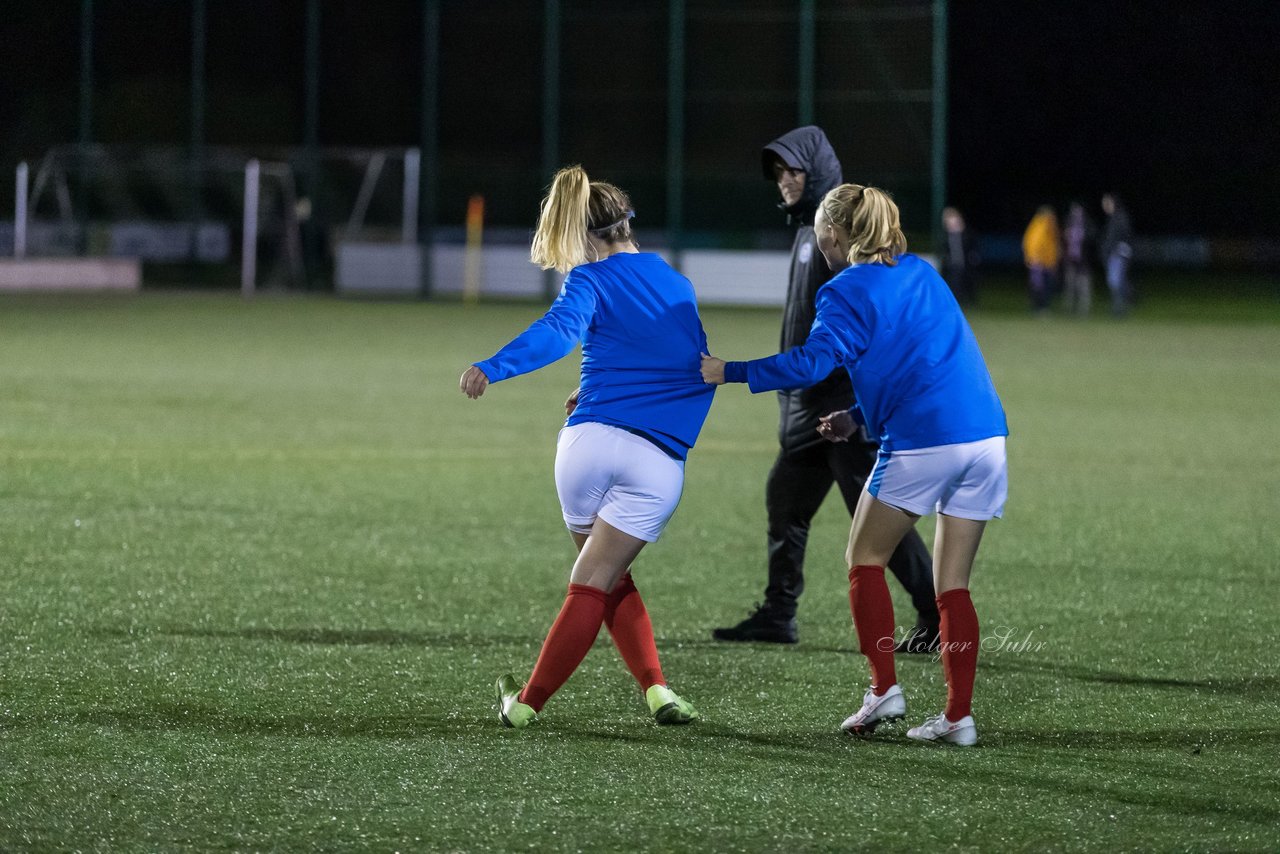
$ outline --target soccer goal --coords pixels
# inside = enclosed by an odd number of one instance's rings
[[[14,226],[0,234],[0,254],[42,259],[132,259],[142,266],[148,283],[238,287],[247,295],[263,290],[305,289],[332,276],[339,290],[417,293],[421,290],[423,255],[418,243],[420,154],[416,148],[205,148],[197,160],[183,147],[71,146],[53,148],[35,163],[19,165]]]
[[[71,145],[56,147],[19,173],[12,243],[10,253],[30,259],[133,259],[144,266],[151,281],[214,285],[239,283],[250,292],[263,283],[283,288],[304,286],[307,274],[300,239],[306,200],[300,198],[297,172],[286,149],[257,160],[237,149],[210,149],[196,162],[184,148]]]

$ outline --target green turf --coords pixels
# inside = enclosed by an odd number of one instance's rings
[[[735,621],[760,594],[764,576],[763,483],[775,451],[773,398],[723,388],[689,467],[684,502],[665,536],[636,565],[672,687],[695,703],[706,720],[685,728],[658,728],[605,638],[529,730],[503,730],[492,707],[492,680],[506,669],[526,676],[562,596],[571,554],[550,475],[562,400],[575,383],[576,359],[495,387],[477,403],[456,392],[457,376],[536,317],[537,307],[373,303],[155,293],[137,298],[2,298],[0,314],[0,850],[586,850],[758,851],[968,849],[1275,849],[1280,846],[1280,668],[1276,656],[1280,446],[1280,309],[1269,298],[1149,300],[1130,322],[1034,320],[997,307],[974,320],[1011,420],[1011,502],[980,553],[973,589],[986,636],[1019,644],[982,653],[975,706],[983,744],[969,752],[906,743],[902,727],[867,743],[836,729],[858,704],[867,676],[850,631],[842,553],[848,518],[833,498],[816,519],[796,648],[714,646],[709,628]],[[713,349],[724,356],[763,356],[778,339],[775,311],[706,310]],[[899,665],[913,723],[939,710],[945,692],[938,663],[910,657]]]

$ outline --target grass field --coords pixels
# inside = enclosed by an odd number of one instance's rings
[[[575,384],[576,359],[494,387],[477,403],[457,393],[457,376],[535,318],[537,306],[365,303],[295,297],[243,302],[222,295],[152,294],[130,299],[0,298],[0,850],[554,850],[769,851],[1085,849],[1274,850],[1280,847],[1280,669],[1274,645],[1280,618],[1280,302],[1150,299],[1130,322],[1032,320],[1013,310],[980,312],[973,321],[1011,419],[1011,496],[1005,521],[991,526],[972,584],[985,638],[974,705],[984,741],[971,752],[906,743],[902,727],[870,742],[843,737],[837,724],[857,707],[867,676],[850,628],[842,553],[849,520],[833,497],[815,522],[796,648],[715,646],[708,630],[739,619],[764,586],[763,482],[775,452],[773,397],[723,388],[689,466],[684,501],[665,537],[636,566],[672,686],[699,704],[706,720],[687,729],[658,729],[605,637],[531,730],[502,730],[491,707],[491,681],[505,669],[527,674],[562,597],[571,555],[550,472],[563,398]],[[764,356],[777,341],[776,312],[720,309],[703,312],[715,352],[732,357]],[[945,690],[937,662],[911,657],[898,665],[913,720],[940,710]],[[894,586],[900,621],[911,616]]]

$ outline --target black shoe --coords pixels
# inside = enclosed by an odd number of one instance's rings
[[[936,652],[939,648],[940,639],[939,628],[935,626],[918,623],[905,634],[902,639],[895,644],[894,653],[905,653],[925,654]]]
[[[795,618],[785,616],[769,606],[757,604],[755,611],[743,621],[732,627],[714,629],[712,635],[715,640],[735,642],[760,642],[786,644],[798,643],[798,636]]]

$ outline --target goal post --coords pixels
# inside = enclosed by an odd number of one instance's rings
[[[421,201],[420,189],[423,164],[421,148],[350,150],[345,158],[332,161],[327,178],[333,184],[347,187],[341,205],[333,210],[334,215],[345,213],[345,225],[333,231],[335,253],[334,286],[338,294],[420,296],[432,256],[419,241]]]
[[[241,292],[244,297],[251,297],[256,291],[256,266],[259,204],[259,196],[261,180],[261,167],[258,160],[252,159],[246,164],[244,182],[244,205],[242,239]]]

